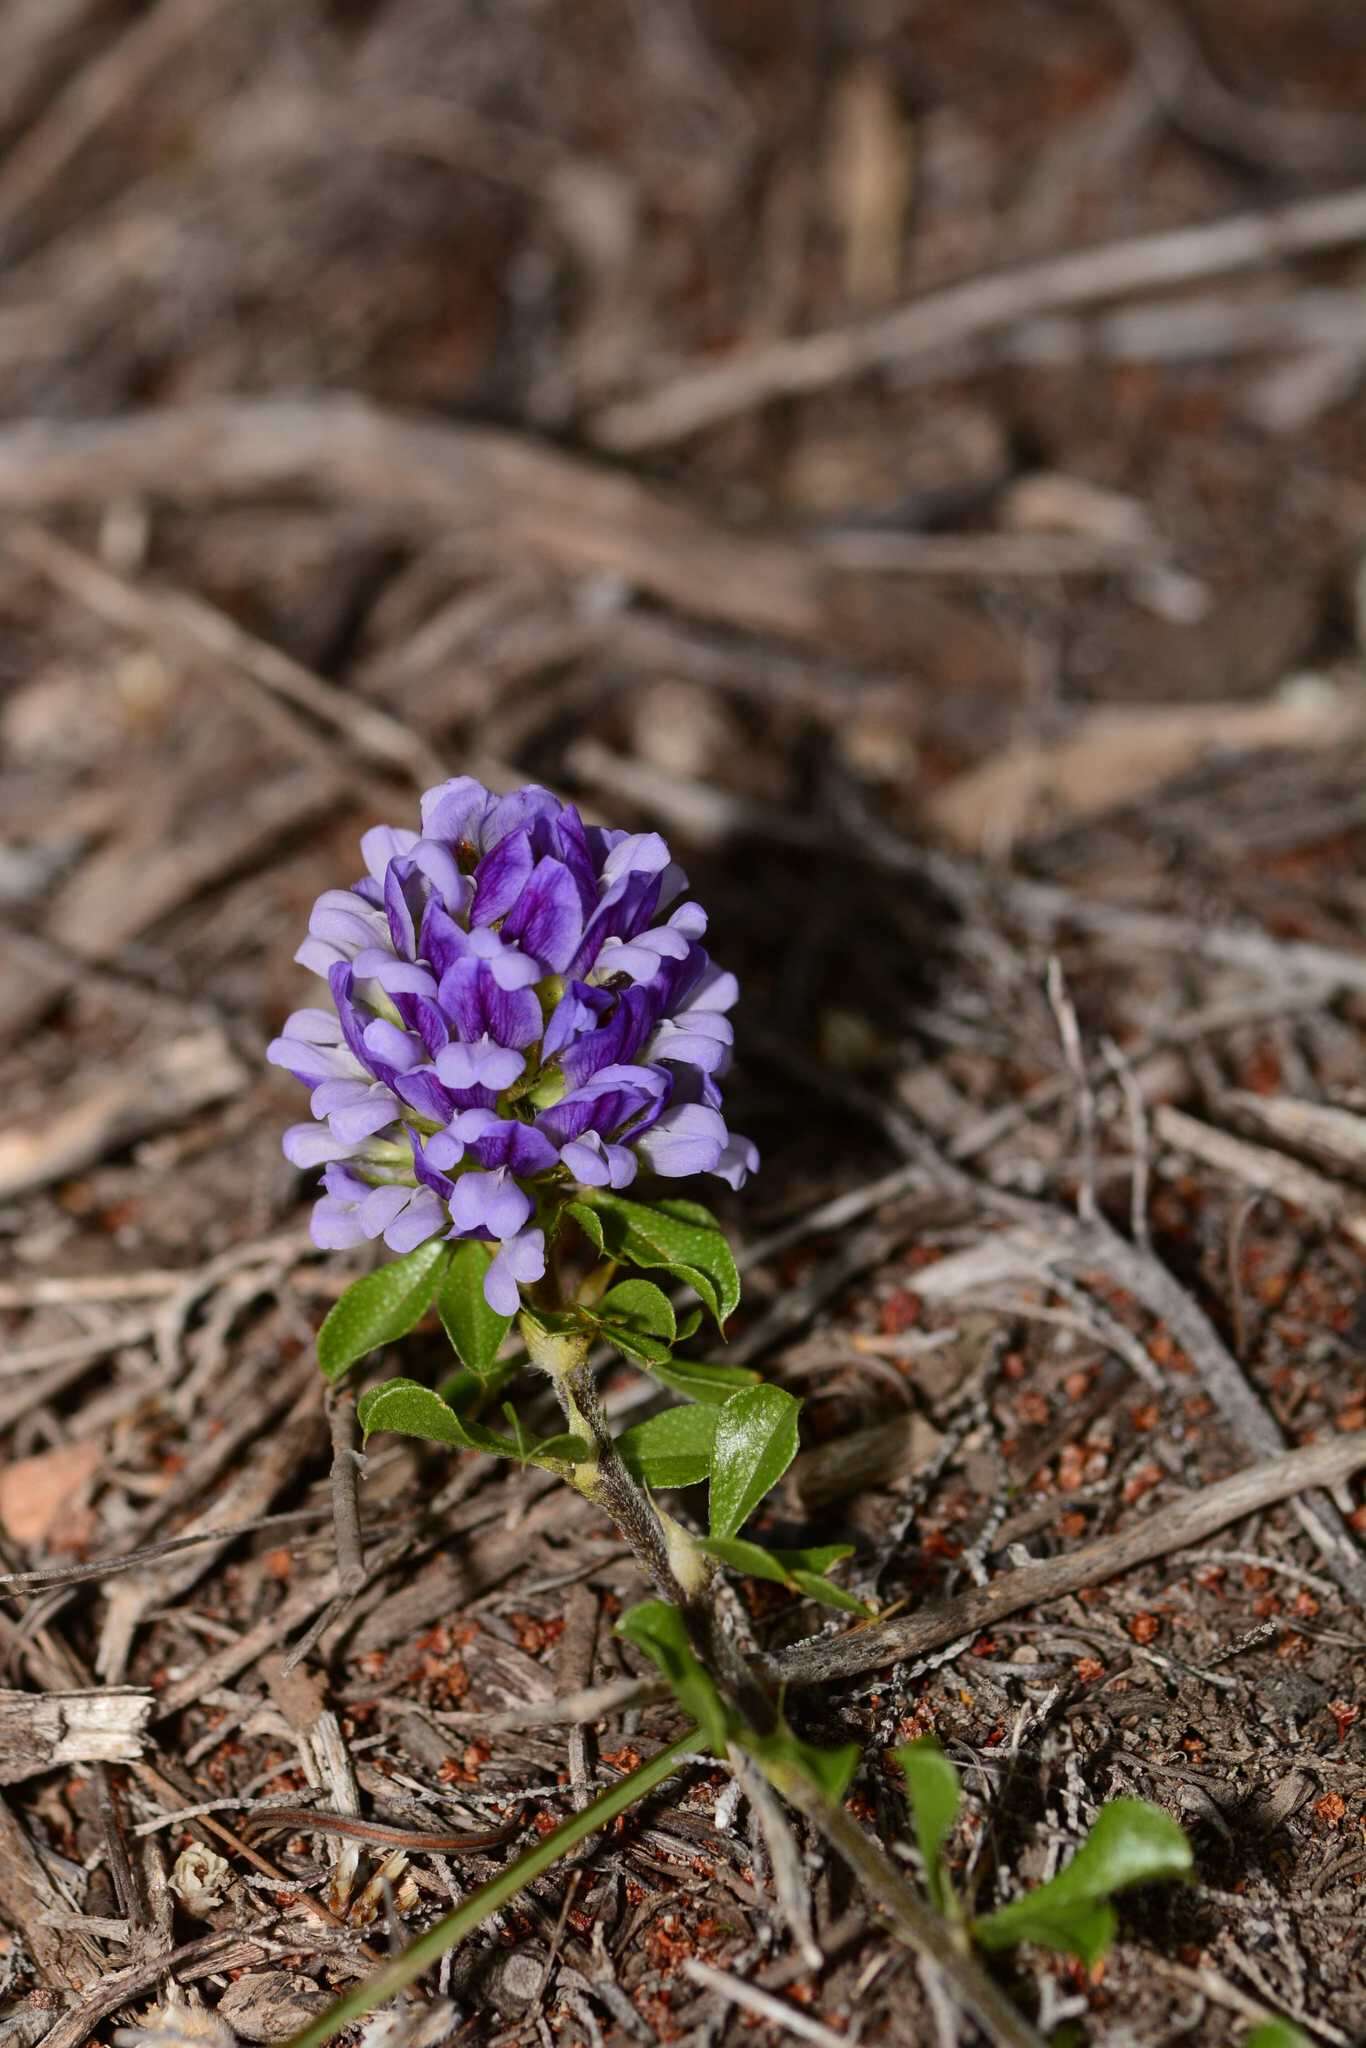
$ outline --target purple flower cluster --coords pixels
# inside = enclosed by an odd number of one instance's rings
[[[377,826],[360,842],[368,877],[318,898],[297,960],[327,980],[334,1008],[295,1011],[267,1055],[311,1088],[312,1119],[285,1132],[284,1154],[298,1168],[322,1167],[324,1192],[313,1209],[312,1236],[321,1248],[345,1248],[376,1237],[401,1254],[439,1233],[497,1243],[484,1286],[491,1307],[514,1313],[521,1285],[544,1275],[545,1227],[572,1186],[624,1189],[643,1166],[664,1177],[714,1172],[737,1188],[759,1162],[753,1143],[726,1130],[718,1081],[729,1060],[736,978],[715,968],[699,942],[708,920],[696,902],[677,902],[687,884],[661,837],[585,827],[576,809],[535,785],[498,798],[467,776],[436,786],[421,799],[421,832]]]

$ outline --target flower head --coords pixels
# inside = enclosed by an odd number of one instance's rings
[[[515,1310],[519,1287],[543,1276],[546,1218],[580,1187],[625,1189],[643,1166],[664,1177],[713,1172],[737,1188],[759,1162],[753,1143],[727,1130],[719,1083],[729,1061],[736,978],[715,968],[700,942],[707,922],[661,837],[585,827],[576,809],[535,785],[500,798],[465,776],[430,789],[421,801],[421,831],[379,826],[362,837],[365,878],[317,899],[297,959],[327,982],[333,1007],[295,1011],[266,1056],[309,1086],[312,1121],[290,1127],[283,1148],[294,1165],[324,1169],[311,1227],[318,1245],[335,1249],[378,1237],[402,1253],[438,1234],[496,1244],[485,1282],[486,1299],[502,1315]]]

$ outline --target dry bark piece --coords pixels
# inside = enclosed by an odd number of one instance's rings
[[[0,1693],[0,1784],[12,1784],[54,1768],[75,1763],[132,1762],[142,1757],[153,1695],[134,1689],[108,1689],[37,1694],[7,1690]]]
[[[61,1530],[72,1510],[80,1508],[89,1482],[98,1470],[105,1455],[101,1442],[90,1439],[60,1446],[0,1468],[0,1523],[13,1542],[25,1548],[40,1546]]]
[[[254,2043],[266,2043],[284,2039],[316,2019],[331,2001],[331,1995],[306,1976],[280,1971],[249,1972],[232,1983],[219,2002],[218,2013],[241,2039]]]
[[[921,1414],[909,1410],[800,1454],[794,1462],[791,1475],[804,1508],[814,1510],[870,1489],[890,1487],[907,1474],[924,1468],[943,1442],[942,1433]]]
[[[158,1046],[144,1047],[126,1066],[43,1115],[0,1136],[0,1200],[6,1200],[79,1173],[116,1150],[183,1121],[212,1104],[238,1093],[247,1084],[247,1072],[223,1033],[217,1026],[181,1035]]]

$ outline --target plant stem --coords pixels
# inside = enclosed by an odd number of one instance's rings
[[[809,1819],[853,1871],[871,1903],[886,1914],[897,1937],[937,1966],[996,2048],[1046,2048],[1042,2038],[970,1951],[956,1944],[954,1930],[922,1901],[877,1842],[870,1838],[843,1806],[829,1801],[801,1770],[790,1764],[763,1765],[773,1787]]]
[[[411,1943],[391,1964],[342,1997],[286,2044],[286,2048],[320,2048],[346,2026],[369,2014],[404,1989],[582,1841],[606,1825],[665,1781],[696,1746],[699,1731],[694,1726],[658,1755],[608,1789],[581,1812],[568,1817],[555,1830],[469,1896],[458,1907]]]

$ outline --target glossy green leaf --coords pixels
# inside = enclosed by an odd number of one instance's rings
[[[693,1717],[716,1756],[725,1757],[731,1718],[714,1683],[694,1653],[680,1609],[665,1602],[654,1600],[633,1607],[622,1616],[616,1628],[656,1664],[682,1707]]]
[[[563,1213],[577,1224],[594,1249],[602,1256],[606,1249],[602,1224],[595,1211],[584,1202],[574,1202],[566,1205]]]
[[[483,1376],[493,1373],[499,1352],[512,1320],[491,1309],[484,1296],[484,1278],[495,1255],[493,1246],[472,1238],[452,1247],[449,1263],[436,1297],[437,1311],[459,1358],[473,1373]]]
[[[698,1548],[731,1570],[743,1575],[781,1584],[790,1590],[842,1611],[868,1616],[872,1611],[852,1593],[829,1583],[824,1574],[831,1566],[853,1554],[851,1545],[827,1545],[805,1550],[772,1551],[743,1538],[699,1540]]]
[[[778,1387],[763,1383],[736,1393],[714,1411],[716,1420],[710,1500],[710,1536],[724,1540],[733,1537],[786,1470],[797,1450],[799,1400]]]
[[[710,1472],[717,1410],[697,1405],[671,1407],[620,1434],[616,1441],[617,1451],[633,1475],[651,1487],[683,1487],[706,1479]]]
[[[721,1404],[737,1391],[759,1383],[760,1375],[744,1368],[679,1359],[655,1362],[648,1367],[651,1377],[691,1400],[709,1404]]]
[[[747,1729],[740,1738],[745,1749],[770,1770],[776,1772],[779,1784],[784,1769],[798,1771],[817,1787],[828,1802],[838,1805],[843,1801],[859,1765],[860,1747],[856,1742],[830,1750],[804,1741],[783,1720],[776,1729],[764,1736]]]
[[[700,1205],[680,1201],[644,1205],[604,1191],[594,1191],[585,1204],[573,1204],[570,1210],[600,1251],[622,1262],[645,1268],[665,1268],[692,1286],[719,1324],[723,1324],[739,1302],[740,1280],[727,1241],[711,1217]],[[596,1216],[598,1228],[596,1236],[579,1214],[585,1206]]]
[[[632,1331],[661,1339],[670,1345],[676,1340],[677,1322],[672,1303],[659,1287],[647,1280],[629,1279],[616,1284],[605,1293],[597,1305],[597,1312],[604,1322],[624,1326]]]
[[[460,1412],[434,1391],[410,1380],[394,1379],[370,1390],[357,1403],[357,1412],[365,1438],[380,1431],[404,1434],[455,1447],[542,1465],[557,1472],[590,1456],[590,1446],[581,1438],[563,1435],[542,1439],[532,1439],[510,1402],[502,1408],[512,1433],[507,1436]]]
[[[1193,1866],[1192,1851],[1183,1830],[1164,1811],[1146,1802],[1128,1798],[1112,1801],[1102,1808],[1087,1838],[1070,1862],[1048,1883],[973,1923],[973,1938],[986,1949],[1004,1948],[1025,1940],[1078,1956],[1089,1965],[1102,1955],[1113,1936],[1114,1920],[1107,1903],[1114,1894],[1133,1885],[1190,1877]]]
[[[395,1378],[369,1390],[357,1402],[357,1414],[365,1439],[381,1431],[403,1434],[460,1448],[513,1457],[519,1456],[516,1442],[476,1421],[465,1419],[435,1391],[409,1379]]]
[[[703,1312],[700,1308],[695,1307],[687,1310],[677,1323],[676,1342],[683,1342],[693,1336],[701,1325]],[[741,1370],[738,1368],[726,1368],[730,1370]],[[755,1375],[746,1375],[748,1379]]]
[[[956,1822],[961,1800],[960,1776],[934,1736],[927,1735],[897,1749],[893,1757],[905,1777],[918,1846],[924,1868],[926,1887],[932,1903],[941,1914],[947,1914],[955,1903],[943,1862],[943,1851]]]
[[[1308,2038],[1297,2026],[1286,2020],[1277,2018],[1259,2024],[1244,2039],[1243,2048],[1312,2048]]]
[[[450,1246],[442,1239],[434,1237],[407,1254],[354,1281],[331,1308],[318,1333],[317,1350],[320,1367],[328,1381],[338,1381],[351,1365],[371,1351],[407,1335],[423,1317],[440,1283],[450,1257]]]

